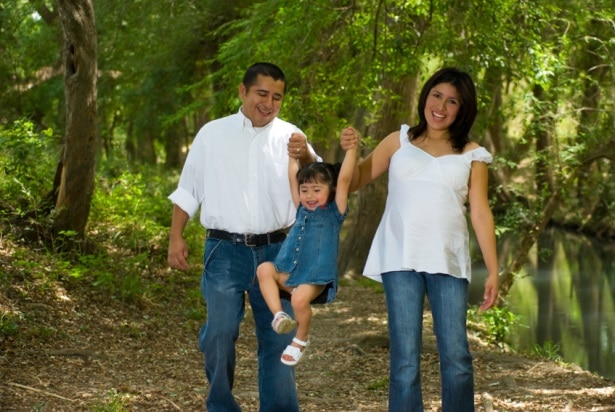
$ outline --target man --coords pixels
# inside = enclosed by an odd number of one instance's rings
[[[292,338],[292,334],[277,335],[271,327],[272,316],[260,292],[255,274],[257,266],[262,262],[274,260],[285,236],[284,230],[294,222],[295,212],[290,193],[287,170],[289,156],[299,160],[301,164],[319,160],[303,134],[296,126],[277,118],[287,88],[284,73],[272,63],[256,63],[247,70],[238,91],[243,104],[236,114],[208,122],[197,134],[183,168],[178,187],[168,198],[174,203],[168,255],[169,266],[186,271],[188,250],[183,234],[186,223],[201,206],[200,222],[207,229],[201,290],[207,306],[207,321],[199,333],[199,348],[204,354],[206,375],[210,385],[206,403],[209,412],[241,411],[232,394],[235,364],[235,345],[245,310],[245,296],[246,292],[254,315],[258,345],[258,381],[261,412],[277,411],[290,412],[299,410],[295,381],[294,369],[281,363],[280,355]],[[284,311],[292,311],[288,301],[284,300]]]

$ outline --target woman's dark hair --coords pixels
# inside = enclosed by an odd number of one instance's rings
[[[271,63],[265,62],[258,62],[249,67],[246,71],[243,78],[242,82],[247,90],[256,83],[258,75],[261,75],[273,78],[275,80],[281,80],[284,84],[284,92],[286,92],[286,80],[284,72],[277,66]]]
[[[318,183],[327,184],[330,190],[327,202],[332,202],[335,198],[335,194],[337,183],[337,181],[341,167],[341,163],[334,164],[323,162],[312,162],[314,163],[309,163],[299,169],[297,173],[297,179],[299,185],[306,183]]]
[[[459,95],[460,101],[459,111],[454,121],[449,128],[451,144],[456,152],[462,152],[464,148],[469,141],[469,133],[477,114],[477,100],[475,86],[473,81],[469,74],[458,69],[454,68],[443,68],[434,73],[427,81],[424,85],[420,93],[418,106],[419,124],[409,129],[408,135],[411,141],[424,134],[427,129],[427,123],[424,112],[427,98],[432,89],[439,84],[444,83],[448,83],[455,87]]]

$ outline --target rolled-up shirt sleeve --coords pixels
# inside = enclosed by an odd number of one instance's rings
[[[199,208],[199,203],[190,192],[179,186],[168,198],[170,199],[172,203],[176,205],[186,212],[191,219],[196,214]]]
[[[203,129],[201,129],[195,139],[186,159],[179,181],[177,189],[168,197],[172,203],[178,206],[188,214],[192,218],[197,212],[203,200],[203,180],[205,152],[204,138],[205,134]]]

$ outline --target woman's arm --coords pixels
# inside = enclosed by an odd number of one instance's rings
[[[488,200],[488,171],[486,163],[476,161],[472,163],[469,186],[469,196],[471,220],[488,273],[485,283],[483,301],[479,309],[481,311],[487,310],[495,305],[498,292],[498,265],[494,218]]]
[[[392,133],[382,140],[372,152],[355,166],[350,185],[349,190],[354,191],[359,190],[388,170],[391,158],[396,151],[400,148],[400,140],[399,131]]]

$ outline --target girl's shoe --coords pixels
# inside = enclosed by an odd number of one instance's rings
[[[272,327],[275,332],[279,334],[285,334],[289,333],[295,329],[296,325],[296,321],[291,318],[287,313],[281,311],[276,313],[272,322]]]
[[[297,364],[300,360],[309,344],[309,340],[303,341],[293,337],[293,342],[303,347],[301,348],[294,346],[288,345],[284,351],[281,358],[281,362],[286,365],[293,366]],[[285,355],[293,359],[291,360],[285,359],[284,356]]]

